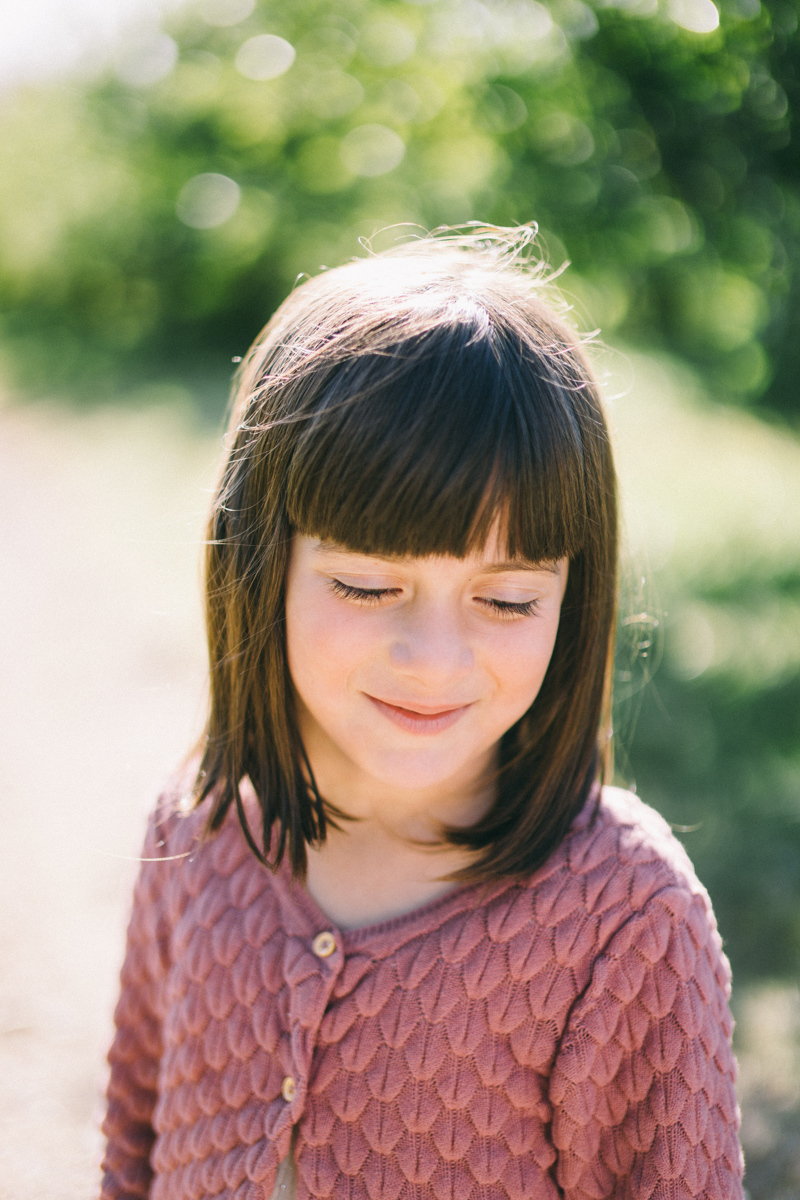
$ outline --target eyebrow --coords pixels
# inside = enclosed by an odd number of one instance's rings
[[[487,574],[496,574],[517,571],[528,571],[545,572],[554,575],[558,573],[558,565],[556,561],[547,560],[535,561],[524,559],[516,559],[482,566],[481,571]],[[415,556],[405,555],[386,556],[370,554],[329,539],[323,539],[317,549],[319,551],[361,555],[389,563],[395,562],[400,563],[409,561]]]

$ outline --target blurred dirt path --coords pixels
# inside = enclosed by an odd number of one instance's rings
[[[39,407],[0,410],[0,761],[2,765],[0,882],[0,1199],[14,1200],[88,1200],[96,1196],[99,1143],[95,1122],[130,888],[146,813],[165,777],[200,730],[204,699],[204,652],[198,593],[198,546],[215,470],[218,439],[199,432],[189,416],[170,411],[100,412],[86,415]]]

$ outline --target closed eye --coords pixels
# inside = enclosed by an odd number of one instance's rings
[[[525,602],[516,602],[506,601],[490,598],[478,597],[479,602],[493,611],[504,617],[528,616],[533,615],[539,605],[539,600],[535,598]]]
[[[349,585],[336,578],[331,578],[330,585],[334,593],[348,599],[365,604],[377,604],[385,597],[398,595],[402,589],[398,588],[368,589]]]

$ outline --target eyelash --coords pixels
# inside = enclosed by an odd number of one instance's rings
[[[505,617],[518,616],[532,616],[538,607],[539,603],[538,599],[532,599],[526,602],[511,602],[485,598],[481,598],[481,602],[489,607],[498,614]]]
[[[384,596],[397,594],[400,589],[364,589],[348,585],[333,577],[331,581],[331,588],[337,594],[345,598],[355,600],[364,603],[378,603]]]
[[[384,596],[396,595],[401,589],[364,589],[348,585],[337,579],[333,578],[331,582],[331,588],[337,595],[366,604],[378,604]],[[489,598],[479,598],[480,602],[498,615],[505,618],[533,615],[539,605],[538,599],[532,599],[526,602],[514,602],[497,600]]]

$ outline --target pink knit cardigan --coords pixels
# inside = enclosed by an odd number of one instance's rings
[[[354,931],[338,931],[284,868],[273,876],[252,856],[232,816],[213,839],[198,842],[204,812],[185,815],[163,807],[149,827],[145,859],[137,882],[110,1063],[103,1198],[269,1200],[279,1164],[291,1152],[297,1163],[297,1200],[601,1200],[741,1200],[741,1167],[728,1008],[729,972],[706,894],[664,821],[629,792],[604,788],[602,802],[592,798],[548,862],[529,880],[465,886],[407,915]]]

